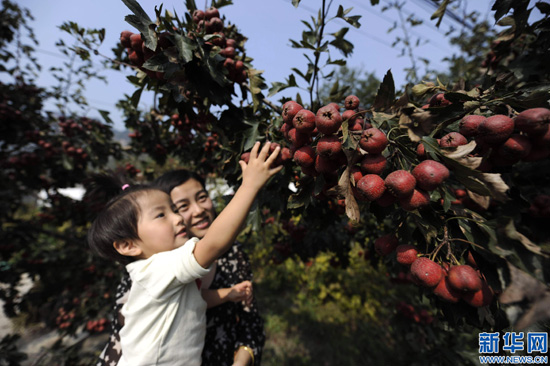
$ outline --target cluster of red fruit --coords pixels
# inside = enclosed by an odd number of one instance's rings
[[[56,323],[58,327],[58,328],[63,329],[69,328],[73,323],[74,319],[76,315],[75,310],[66,311],[65,308],[62,307],[58,309],[58,315],[56,318]]]
[[[150,77],[156,79],[163,79],[165,73],[148,70],[142,67],[145,62],[156,54],[168,48],[173,46],[173,44],[169,37],[168,31],[160,34],[159,35],[156,50],[151,50],[145,46],[141,34],[132,32],[127,30],[121,31],[120,41],[123,47],[125,47],[128,55],[129,61],[135,66],[144,72]]]
[[[400,315],[417,323],[424,324],[431,324],[433,321],[433,317],[428,310],[424,309],[420,309],[418,310],[414,308],[414,306],[403,301],[401,301],[396,304],[396,309]]]
[[[468,264],[451,265],[445,262],[441,265],[425,256],[420,256],[416,246],[409,244],[399,244],[398,238],[393,234],[388,234],[376,239],[374,245],[375,251],[383,257],[395,252],[397,262],[408,267],[411,280],[416,284],[429,289],[442,300],[453,303],[457,303],[461,300],[474,307],[488,306],[493,301],[493,291],[479,271],[474,270],[475,262],[470,252],[468,256]]]
[[[178,132],[178,134],[174,142],[175,146],[184,146],[191,142],[195,137],[192,131],[204,131],[207,129],[207,125],[216,122],[216,117],[209,113],[200,112],[196,118],[190,118],[186,115],[182,116],[176,113],[171,116],[171,124],[175,127]]]
[[[242,60],[237,59],[237,51],[238,45],[236,40],[231,38],[226,38],[224,31],[224,23],[220,16],[218,9],[211,7],[205,11],[196,9],[191,16],[198,32],[208,35],[209,40],[204,43],[210,47],[218,47],[220,55],[226,58],[223,65],[228,71],[228,79],[234,82],[241,83],[245,81],[247,77],[246,66]],[[162,80],[165,77],[163,72],[149,70],[142,67],[145,61],[157,54],[162,52],[166,49],[174,46],[170,32],[163,32],[158,35],[157,48],[152,50],[145,46],[141,34],[126,30],[121,32],[120,41],[122,45],[126,49],[130,62],[148,75],[150,78]],[[192,33],[188,33],[188,37],[193,37]]]
[[[102,332],[107,328],[109,324],[107,320],[108,319],[102,318],[98,320],[89,320],[86,325],[86,328],[88,332],[93,333],[97,333]]]
[[[236,40],[231,38],[226,38],[224,31],[224,23],[220,16],[218,9],[211,7],[205,11],[197,9],[193,12],[192,16],[199,32],[203,31],[208,35],[214,35],[206,43],[220,48],[219,54],[226,58],[223,65],[228,71],[228,79],[235,82],[240,83],[244,82],[247,77],[246,67],[242,60],[236,59],[238,45]]]
[[[530,162],[544,159],[550,156],[550,110],[545,108],[532,108],[523,111],[511,119],[509,116],[499,114],[488,117],[477,115],[469,115],[460,120],[459,131],[449,133],[439,139],[439,146],[444,147],[455,147],[467,144],[469,138],[475,140],[477,145],[475,153],[480,156],[488,156],[478,168],[483,171],[489,171],[494,167],[509,166],[522,161]],[[420,158],[425,156],[424,147],[421,143],[416,150]]]
[[[406,210],[414,210],[430,203],[428,192],[434,190],[449,177],[449,170],[442,164],[433,160],[426,160],[422,162],[411,171],[397,170],[390,172],[385,178],[381,176],[388,164],[383,152],[390,143],[385,133],[364,120],[362,113],[357,111],[360,100],[351,94],[344,99],[345,110],[341,115],[339,106],[334,103],[323,106],[315,113],[304,108],[293,100],[283,104],[283,123],[281,131],[286,139],[291,143],[294,161],[300,166],[303,173],[312,176],[323,174],[330,175],[349,164],[342,145],[341,138],[338,134],[343,124],[347,124],[347,130],[360,135],[358,149],[361,153],[361,160],[350,168],[352,179],[352,188],[355,198],[362,201],[374,201],[385,207],[397,202]]]

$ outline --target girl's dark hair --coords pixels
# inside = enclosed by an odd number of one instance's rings
[[[93,174],[84,184],[86,191],[83,199],[94,204],[95,209],[99,211],[92,224],[88,234],[88,244],[95,253],[102,257],[119,262],[125,265],[133,261],[132,257],[124,256],[117,252],[113,245],[115,241],[139,239],[137,227],[140,211],[137,198],[145,192],[159,189],[148,185],[130,185],[123,190],[124,183],[119,177],[102,174]]]
[[[153,186],[165,192],[170,195],[170,192],[176,187],[186,182],[190,179],[194,179],[200,183],[205,190],[205,181],[203,177],[196,173],[188,170],[182,169],[177,170],[172,170],[163,174],[153,182]]]

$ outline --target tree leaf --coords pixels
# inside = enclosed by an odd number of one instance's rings
[[[144,42],[145,46],[151,50],[155,50],[157,46],[157,36],[155,31],[156,25],[149,17],[138,2],[134,0],[122,0],[125,5],[133,12],[133,15],[128,15],[124,18],[128,23],[138,29],[144,38]]]
[[[350,167],[348,166],[341,176],[338,183],[338,192],[344,197],[345,201],[345,212],[349,219],[355,222],[360,222],[360,212],[359,207],[355,198],[353,194],[350,179]]]
[[[373,104],[373,109],[376,111],[384,111],[388,109],[393,105],[395,98],[395,86],[391,70],[388,70],[384,77],[382,82],[378,90],[375,100]]]
[[[253,147],[256,141],[260,140],[260,136],[259,129],[260,122],[258,121],[245,121],[245,124],[251,126],[251,127],[243,132],[243,136],[245,140],[243,151],[247,151]]]
[[[193,54],[197,47],[197,45],[193,43],[188,37],[178,33],[177,32],[174,36],[176,48],[178,49],[179,56],[184,63],[190,62],[193,58]]]
[[[447,7],[450,1],[451,0],[443,0],[440,5],[438,9],[432,14],[430,19],[432,20],[437,18],[438,20],[436,24],[436,27],[439,27],[441,23]]]
[[[292,0],[292,2],[293,6],[297,8],[301,0]]]

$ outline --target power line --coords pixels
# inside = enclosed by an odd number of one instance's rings
[[[381,13],[377,13],[372,10],[372,7],[365,6],[364,4],[359,2],[356,0],[350,0],[351,2],[355,4],[359,7],[375,16],[379,17],[380,18],[393,25],[395,22],[394,20],[386,16]],[[437,47],[440,49],[442,48],[446,48],[446,46],[442,45],[437,42],[433,42],[432,40],[428,40],[427,44],[432,46]],[[422,35],[417,32],[413,29],[411,29],[411,32],[419,38],[422,38]],[[409,12],[407,15],[412,15],[412,12]],[[433,27],[438,31],[440,31],[437,27]],[[428,24],[424,22],[421,24],[425,25]],[[429,27],[430,23],[428,23]],[[450,51],[449,48],[448,51]]]

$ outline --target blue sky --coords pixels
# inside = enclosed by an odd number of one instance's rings
[[[234,4],[223,8],[219,11],[248,38],[246,45],[248,55],[254,59],[253,64],[256,69],[263,70],[268,86],[277,81],[284,81],[294,67],[304,70],[306,63],[303,51],[291,48],[289,39],[299,40],[305,28],[301,21],[316,15],[322,1],[303,0],[298,8],[294,8],[289,0],[233,0]],[[122,30],[136,31],[123,19],[131,11],[119,0],[76,1],[72,0],[20,0],[18,4],[29,9],[36,19],[30,25],[35,31],[40,43],[36,54],[44,68],[37,84],[45,86],[55,81],[46,71],[50,66],[59,65],[64,60],[54,45],[61,36],[69,44],[73,41],[56,27],[67,21],[73,21],[86,28],[106,28],[106,38],[100,52],[111,56],[110,49],[117,43]],[[387,31],[398,18],[397,11],[381,12],[381,8],[390,0],[380,0],[380,5],[372,6],[368,0],[335,0],[331,8],[333,15],[340,4],[346,9],[354,7],[350,15],[361,15],[359,30],[351,27],[348,38],[355,46],[354,52],[348,60],[348,66],[361,68],[365,71],[373,72],[380,80],[390,68],[398,87],[404,84],[405,76],[404,68],[410,65],[409,58],[400,57],[400,47],[392,48],[391,44],[398,35],[402,36],[400,29],[388,34]],[[422,37],[425,41],[429,36],[429,42],[416,48],[417,55],[430,59],[432,68],[443,69],[446,65],[440,60],[452,54],[453,49],[443,35],[450,25],[459,26],[446,17],[439,30],[429,18],[433,10],[423,5],[423,0],[407,0],[404,16],[411,14],[424,20],[425,24],[410,30],[413,38]],[[128,70],[124,73],[109,71],[102,72],[110,83],[95,82],[88,84],[86,96],[92,108],[88,113],[92,118],[98,115],[95,109],[109,110],[117,128],[122,129],[123,125],[114,106],[122,94],[131,94],[134,89],[124,78],[132,72]],[[483,0],[469,0],[468,11],[478,10],[483,17],[493,18],[490,9],[493,1]],[[184,1],[167,0],[163,2],[165,10],[174,10],[181,16],[185,11]],[[161,1],[141,0],[140,5],[154,19],[154,7],[160,5]],[[290,89],[271,98],[274,103],[283,96],[295,96],[298,89]],[[327,32],[334,32],[347,24],[338,20],[327,26]],[[141,106],[146,108],[152,105],[152,100],[146,96],[141,99]],[[341,58],[340,54],[334,51],[332,58]],[[198,7],[203,6],[202,1],[197,1]],[[205,1],[205,6],[211,3]]]

